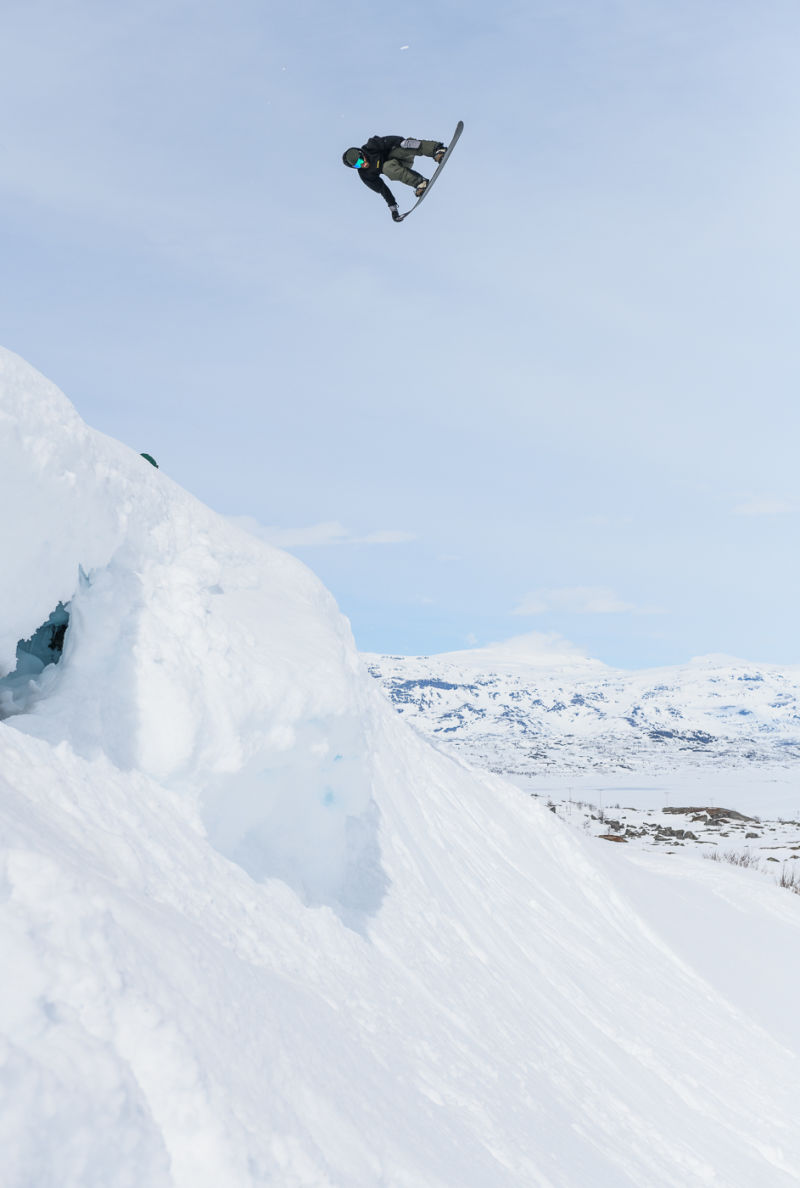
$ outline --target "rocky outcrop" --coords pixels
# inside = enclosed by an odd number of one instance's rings
[[[667,814],[685,815],[690,817],[694,820],[702,820],[704,815],[706,820],[722,821],[727,820],[751,821],[755,819],[734,810],[714,807],[665,807],[662,811]]]

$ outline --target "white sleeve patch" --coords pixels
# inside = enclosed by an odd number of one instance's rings
[[[418,149],[421,145],[421,140],[410,138],[402,140],[400,147],[404,149]]]

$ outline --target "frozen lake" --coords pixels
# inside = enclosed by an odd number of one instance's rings
[[[617,773],[535,777],[512,775],[507,777],[512,783],[533,794],[558,800],[581,800],[606,808],[618,806],[641,809],[696,805],[730,808],[749,815],[800,820],[800,769],[761,768],[722,770],[716,772],[693,770],[651,775],[633,773],[627,778]]]

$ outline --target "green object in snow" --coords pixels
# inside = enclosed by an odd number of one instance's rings
[[[141,455],[145,459],[152,465],[156,468],[158,468],[158,464],[152,456],[147,453],[141,453],[140,457]]]

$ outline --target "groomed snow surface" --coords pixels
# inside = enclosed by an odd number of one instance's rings
[[[0,474],[3,486],[0,652],[1,935],[0,1148],[4,1188],[329,1188],[482,1188],[724,1185],[760,1188],[800,1183],[799,1032],[787,1003],[796,994],[800,898],[747,871],[698,860],[677,866],[578,834],[520,790],[437,752],[392,711],[364,667],[332,598],[306,568],[212,513],[133,451],[85,427],[65,397],[19,358],[0,351]]]

